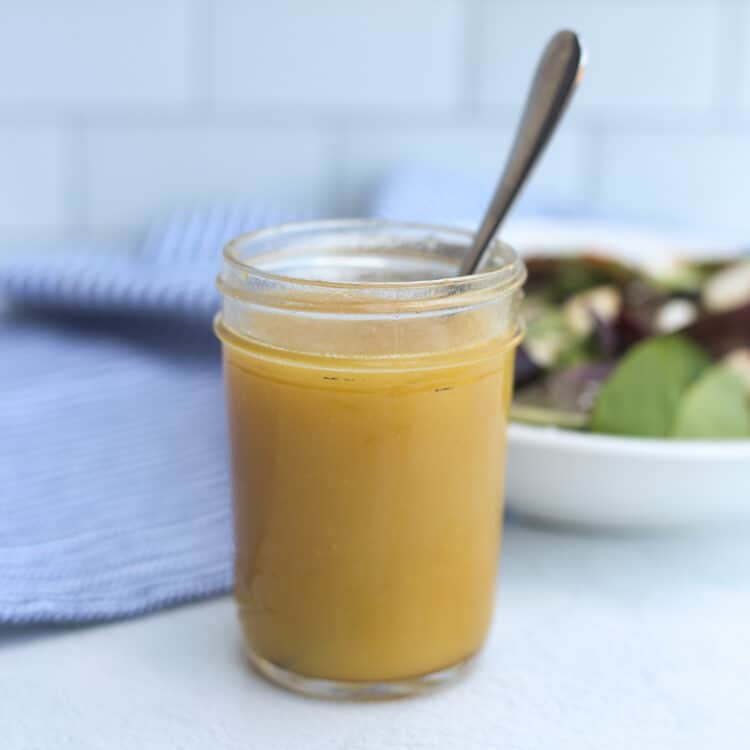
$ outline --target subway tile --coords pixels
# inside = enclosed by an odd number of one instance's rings
[[[741,231],[750,234],[750,217],[748,213],[747,176],[750,172],[750,135],[734,132],[669,132],[611,132],[605,137],[602,152],[602,168],[601,183],[597,198],[599,206],[608,212],[628,217],[636,216],[672,222],[689,227],[714,229],[719,233]]]
[[[625,2],[597,2],[593,0],[516,0],[512,2],[482,0],[481,10],[478,97],[482,106],[489,108],[520,105],[538,56],[546,40],[559,28],[573,28],[581,34],[588,52],[588,64],[586,74],[572,104],[573,114],[593,113],[601,117],[671,111],[690,113],[708,110],[713,104],[717,93],[721,6],[719,0],[629,0]]]
[[[65,224],[65,194],[68,136],[53,127],[0,127],[0,231],[21,236],[36,234],[63,229]]]
[[[189,204],[203,205],[217,200],[238,198],[311,210],[325,206],[328,178],[327,139],[316,131],[293,128],[268,129],[245,127],[165,127],[93,128],[86,137],[86,170],[88,227],[109,228],[140,226],[163,211]]]
[[[321,109],[333,108],[366,110],[380,107],[404,109],[452,107],[460,97],[464,5],[460,0],[315,0],[276,0],[272,3],[245,3],[238,0],[215,0],[213,34],[215,96],[221,104]]]
[[[727,25],[736,24],[736,28],[730,28],[726,33],[734,37],[725,40],[727,44],[734,44],[736,53],[739,57],[739,71],[729,71],[736,74],[739,80],[735,79],[738,84],[739,92],[739,104],[746,113],[750,108],[750,43],[750,4],[743,2],[726,7]]]
[[[126,3],[98,2],[94,0],[68,0],[61,2],[38,0],[6,0],[3,4],[2,22],[0,26],[0,105],[46,105],[64,108],[129,105],[134,104],[181,104],[187,100],[189,92],[191,25],[189,0],[138,0]]]
[[[482,126],[408,127],[350,130],[344,137],[340,162],[342,171],[341,182],[342,202],[350,212],[361,213],[368,206],[368,198],[384,178],[400,169],[435,170],[445,175],[455,174],[458,180],[472,178],[479,184],[486,185],[489,193],[499,174],[510,147],[513,135],[513,127]],[[586,138],[568,124],[564,126],[541,160],[538,171],[530,177],[529,193],[573,203],[582,202],[586,185]]]

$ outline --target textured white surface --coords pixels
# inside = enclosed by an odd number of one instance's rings
[[[750,527],[690,536],[594,536],[565,534],[513,525],[506,532],[496,621],[487,647],[475,671],[463,683],[431,696],[382,704],[334,704],[304,699],[269,686],[244,666],[232,605],[228,599],[190,606],[136,621],[77,630],[5,632],[0,636],[0,731],[3,750],[75,750],[303,748],[309,750],[385,748],[465,750],[469,748],[611,750],[663,750],[746,749],[750,728],[750,643],[746,631],[750,616]]]

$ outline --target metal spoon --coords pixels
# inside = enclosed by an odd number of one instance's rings
[[[459,269],[459,275],[473,274],[480,268],[486,250],[554,131],[576,86],[582,78],[585,70],[585,53],[577,35],[568,29],[555,34],[545,48],[538,64],[512,148],[500,180],[471,246]]]

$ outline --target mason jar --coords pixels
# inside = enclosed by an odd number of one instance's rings
[[[513,250],[499,241],[492,244],[481,274],[455,277],[473,236],[457,229],[380,221],[347,220],[291,224],[242,236],[227,245],[218,284],[224,301],[215,328],[222,342],[231,448],[236,555],[235,593],[247,651],[252,664],[269,679],[302,692],[331,697],[379,697],[414,693],[459,675],[481,648],[491,621],[502,522],[505,445],[515,350],[521,334],[519,305],[525,269]]]

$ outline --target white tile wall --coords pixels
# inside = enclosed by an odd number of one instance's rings
[[[452,108],[460,101],[463,6],[461,0],[321,0],[306,2],[295,0],[243,3],[232,0],[217,0],[214,5],[213,46],[215,57],[213,71],[216,100],[222,103],[280,107],[286,109],[308,108],[317,111],[333,108],[345,113],[358,109],[389,108],[420,112],[427,108]]]
[[[370,188],[389,173],[395,165],[416,166],[427,164],[442,171],[470,172],[486,183],[489,173],[490,185],[511,145],[513,129],[506,126],[459,126],[390,127],[351,129],[345,134],[342,145],[341,172],[342,204],[356,213],[365,206]],[[533,179],[535,189],[556,196],[574,199],[585,191],[585,136],[566,128],[551,145]]]
[[[17,127],[0,127],[0,225],[11,236],[22,236],[26,232],[33,233],[37,232],[46,233],[65,226],[66,154],[68,136],[58,128],[41,126]]]
[[[120,3],[95,0],[3,0],[0,27],[0,104],[21,109],[30,105],[42,110],[90,108],[95,111],[103,107],[143,105],[158,106],[184,103],[190,95],[189,58],[191,42],[192,0],[135,0]]]
[[[330,179],[325,136],[322,132],[291,127],[264,129],[249,125],[224,127],[208,125],[187,127],[177,125],[154,127],[113,127],[93,128],[86,138],[87,161],[85,182],[88,194],[87,224],[95,229],[126,228],[135,221],[142,224],[160,213],[180,205],[243,197],[267,202],[312,200],[323,210],[329,209],[325,195]]]
[[[677,219],[688,225],[711,227],[732,232],[750,230],[748,206],[750,165],[750,132],[708,131],[686,132],[674,128],[664,132],[641,132],[613,131],[607,135],[602,155],[607,167],[607,179],[603,181],[599,199],[602,205],[626,215],[649,215],[656,219]]]
[[[594,114],[608,120],[624,114],[631,115],[676,112],[698,114],[710,109],[716,93],[720,40],[719,28],[722,5],[720,0],[529,0],[509,3],[496,0],[481,0],[479,95],[482,106],[519,105],[533,71],[536,52],[558,28],[572,28],[582,36],[590,58],[590,64],[575,103],[575,113]]]
[[[736,57],[731,60],[739,69],[739,79],[736,83],[739,90],[739,94],[743,108],[746,112],[750,111],[750,3],[745,2],[729,4],[726,11],[726,28],[727,42],[730,47],[730,51],[735,53]]]
[[[533,180],[532,189],[609,211],[750,230],[745,198],[750,142],[750,0],[278,0],[133,0],[125,4],[90,0],[3,0],[0,27],[0,239],[70,232],[95,237],[135,228],[173,205],[231,196],[312,203],[331,214],[360,211],[371,185],[396,166],[410,162],[485,174],[499,168],[517,117],[521,99],[543,40],[559,25],[579,28],[590,51],[589,71],[565,127]]]

